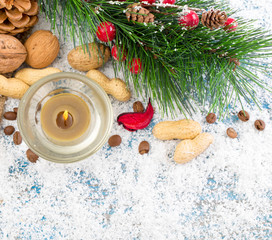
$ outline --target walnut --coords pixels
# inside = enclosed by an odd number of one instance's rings
[[[44,68],[48,66],[54,61],[57,56],[59,52],[60,47],[59,42],[56,36],[53,35],[52,32],[44,30],[39,30],[35,32],[27,39],[27,40],[24,45],[25,45],[28,55],[26,61],[27,64],[34,68]]]
[[[17,39],[14,37],[8,35],[2,34],[0,34],[0,74],[12,72],[14,71],[21,66],[21,65],[25,60],[27,56],[27,52],[25,48],[21,42]]]

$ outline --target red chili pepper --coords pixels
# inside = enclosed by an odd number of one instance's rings
[[[119,125],[122,124],[124,128],[130,131],[135,131],[137,130],[146,128],[148,126],[152,119],[153,117],[154,111],[149,98],[149,102],[145,112],[133,112],[123,113],[121,114],[117,117],[117,121]]]

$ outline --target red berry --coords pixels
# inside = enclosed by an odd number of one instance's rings
[[[236,31],[238,26],[238,25],[237,21],[233,18],[231,18],[229,17],[225,23],[224,26],[225,26],[224,29],[225,30],[229,32]]]
[[[189,29],[193,29],[197,27],[199,23],[199,18],[195,11],[190,11],[186,13],[179,18],[179,24],[184,27],[188,30]]]
[[[115,25],[110,22],[102,22],[98,27],[96,33],[98,39],[104,42],[112,41],[115,37],[116,33]]]
[[[163,0],[163,4],[175,4],[175,0]]]
[[[122,49],[121,48],[121,52],[119,54],[118,51],[117,47],[118,46],[114,45],[111,50],[111,54],[114,59],[118,61],[119,61],[119,56],[122,56],[122,61],[126,60],[126,51]]]
[[[140,58],[133,58],[131,63],[130,61],[129,64],[129,69],[131,73],[137,74],[141,72],[142,70],[142,64]]]
[[[145,2],[149,4],[152,4],[156,2],[156,0],[140,0],[140,2]]]

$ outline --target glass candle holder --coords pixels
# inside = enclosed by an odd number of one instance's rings
[[[43,158],[50,161],[60,163],[69,163],[78,161],[86,158],[98,151],[106,142],[110,133],[113,122],[113,113],[111,103],[106,93],[96,82],[85,76],[79,74],[62,72],[50,75],[41,79],[30,87],[21,100],[19,105],[17,121],[20,132],[24,141],[34,153]],[[79,137],[75,139],[67,141],[62,141],[49,137],[44,130],[42,124],[41,113],[44,106],[51,98],[67,94],[72,94],[77,96],[86,103],[90,112],[90,117],[89,124],[84,133]]]

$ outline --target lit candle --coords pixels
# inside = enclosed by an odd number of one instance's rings
[[[66,110],[64,112],[60,112],[57,116],[56,120],[57,126],[63,129],[65,129],[70,128],[73,124],[73,118],[71,114]]]
[[[50,140],[55,140],[65,142],[71,141],[80,138],[88,129],[90,125],[90,110],[86,102],[78,96],[70,93],[65,93],[54,96],[47,101],[42,108],[41,113],[41,125],[44,132]]]

